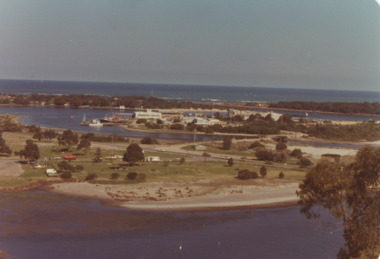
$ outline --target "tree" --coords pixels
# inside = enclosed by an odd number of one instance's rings
[[[90,140],[86,138],[82,138],[79,143],[77,147],[78,150],[83,149],[84,149],[86,154],[87,150],[88,149],[89,149],[91,145],[91,141]]]
[[[2,134],[0,131],[0,154],[11,155],[12,152],[10,148],[6,145],[5,141],[2,136]]]
[[[186,158],[182,157],[179,162],[179,164],[184,164],[185,163],[185,159]]]
[[[73,172],[74,170],[74,166],[69,163],[66,161],[62,161],[57,164],[57,165],[60,170],[66,172]]]
[[[300,149],[295,149],[291,152],[290,156],[296,157],[296,158],[300,159],[302,156],[302,150]]]
[[[280,142],[276,144],[276,151],[282,151],[287,149],[287,145],[285,143],[281,142]]]
[[[230,167],[233,166],[234,162],[232,157],[231,156],[228,160],[228,164]]]
[[[50,140],[56,137],[57,135],[55,131],[50,129],[47,130],[43,132],[43,137],[46,139]]]
[[[260,174],[262,177],[263,179],[267,174],[267,170],[265,166],[262,166],[260,169]]]
[[[258,160],[262,160],[273,161],[274,159],[274,155],[271,151],[263,149],[262,149],[255,151],[255,156],[256,156]]]
[[[308,218],[316,218],[320,215],[313,209],[316,207],[322,207],[328,210],[331,215],[343,221],[345,243],[338,253],[338,258],[346,258],[363,256],[370,257],[374,257],[376,249],[379,249],[380,237],[380,198],[379,185],[380,159],[380,149],[376,149],[370,147],[366,147],[358,151],[353,163],[346,165],[339,163],[333,164],[323,160],[310,170],[306,176],[304,181],[300,184],[297,194],[300,198],[299,203],[301,207],[300,211]]]
[[[70,130],[65,130],[59,138],[59,144],[62,145],[67,145],[68,147],[68,148],[72,145],[76,145],[78,142],[78,135],[74,133]]]
[[[300,166],[301,167],[305,167],[305,168],[309,167],[312,163],[308,158],[302,157],[301,158],[299,162]]]
[[[24,149],[19,152],[20,157],[23,157],[24,159],[35,160],[39,159],[39,157],[40,155],[38,146],[35,144],[34,144],[32,140],[26,140],[26,145]]]
[[[64,96],[57,96],[56,98],[55,96],[54,103],[57,107],[58,106],[64,106],[64,105],[66,101]]]
[[[123,161],[130,162],[134,164],[138,161],[140,161],[144,160],[144,156],[143,151],[140,146],[136,143],[131,143],[127,148],[126,152],[125,152],[123,157]]]
[[[232,137],[228,136],[224,136],[226,137],[223,137],[223,149],[225,150],[229,150],[231,148],[232,142]]]

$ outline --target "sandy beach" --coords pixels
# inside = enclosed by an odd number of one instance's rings
[[[134,209],[155,210],[175,210],[237,208],[239,207],[262,206],[262,207],[277,206],[284,204],[295,204],[298,199],[295,193],[298,187],[298,183],[285,181],[279,185],[272,185],[269,183],[265,183],[245,184],[247,183],[238,184],[239,180],[232,184],[224,185],[217,183],[211,183],[204,180],[187,184],[176,182],[166,182],[142,183],[131,185],[107,185],[93,184],[85,182],[67,183],[58,183],[54,184],[50,187],[53,192],[69,195],[77,195],[85,197],[100,199],[107,202],[110,202],[117,206]]]

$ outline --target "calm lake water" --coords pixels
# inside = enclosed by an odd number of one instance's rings
[[[38,191],[28,191],[19,193],[0,193],[0,247],[20,259],[67,258],[259,258],[333,258],[343,243],[342,232],[335,219],[324,213],[320,221],[308,221],[299,212],[298,207],[291,207],[271,209],[251,209],[209,212],[160,212],[138,211],[107,206],[96,200],[70,197]],[[180,244],[183,248],[179,255]]]

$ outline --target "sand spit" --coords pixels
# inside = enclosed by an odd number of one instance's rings
[[[284,182],[280,185],[273,185],[269,184],[263,185],[232,184],[223,186],[218,184],[204,181],[199,181],[191,184],[187,184],[175,182],[158,182],[151,183],[147,182],[130,185],[111,185],[93,184],[85,182],[65,183],[58,183],[51,186],[53,191],[59,193],[69,195],[75,195],[99,199],[113,203],[117,206],[134,209],[155,210],[179,210],[202,209],[209,209],[232,208],[254,206],[263,206],[278,205],[283,203],[290,204],[295,204],[298,199],[295,193],[298,188],[298,183],[292,182]]]

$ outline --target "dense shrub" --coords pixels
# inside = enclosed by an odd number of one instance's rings
[[[184,125],[180,124],[174,124],[170,126],[170,129],[175,130],[184,130]]]
[[[93,173],[91,173],[87,175],[85,179],[85,181],[88,181],[93,180],[98,177],[97,174]]]
[[[284,154],[286,153],[280,152],[278,154],[277,152],[274,156],[274,157],[273,161],[277,162],[282,163],[286,162],[287,158],[288,157]]]
[[[131,180],[135,180],[136,179],[138,174],[135,172],[132,172],[128,173],[126,177],[127,177],[127,179]]]
[[[142,138],[140,142],[142,143],[140,144],[157,144],[158,142],[157,140],[149,136],[144,137],[143,140]]]
[[[78,171],[76,172],[80,171],[84,170],[84,169],[83,165],[77,165],[75,166],[74,167],[74,171]]]
[[[266,147],[258,141],[256,141],[252,143],[249,147],[249,149],[262,148]]]
[[[145,119],[137,119],[136,122],[138,124],[144,124],[148,121]]]
[[[63,179],[71,179],[72,178],[72,174],[71,173],[66,171],[67,172],[64,172],[59,176]]]
[[[302,157],[299,162],[299,165],[302,167],[309,167],[312,163],[310,160],[304,157]]]
[[[182,157],[179,162],[179,164],[184,164],[185,163],[185,159],[186,158]]]
[[[162,127],[160,124],[147,122],[146,124],[145,122],[145,126],[150,129],[161,129]]]
[[[223,137],[223,149],[225,150],[229,150],[231,148],[232,142],[232,137],[228,136],[224,136],[226,137]]]
[[[279,178],[281,179],[285,177],[283,176],[285,176],[283,172],[281,172],[279,174]]]
[[[111,179],[118,179],[120,176],[120,174],[118,173],[112,173],[111,175]]]
[[[272,152],[265,149],[259,149],[261,150],[257,150],[255,154],[258,160],[262,160],[273,161],[274,159],[274,154]]]
[[[240,179],[245,180],[250,179],[254,179],[258,178],[258,173],[256,172],[250,171],[247,169],[243,169],[238,172],[238,174],[237,178]]]

